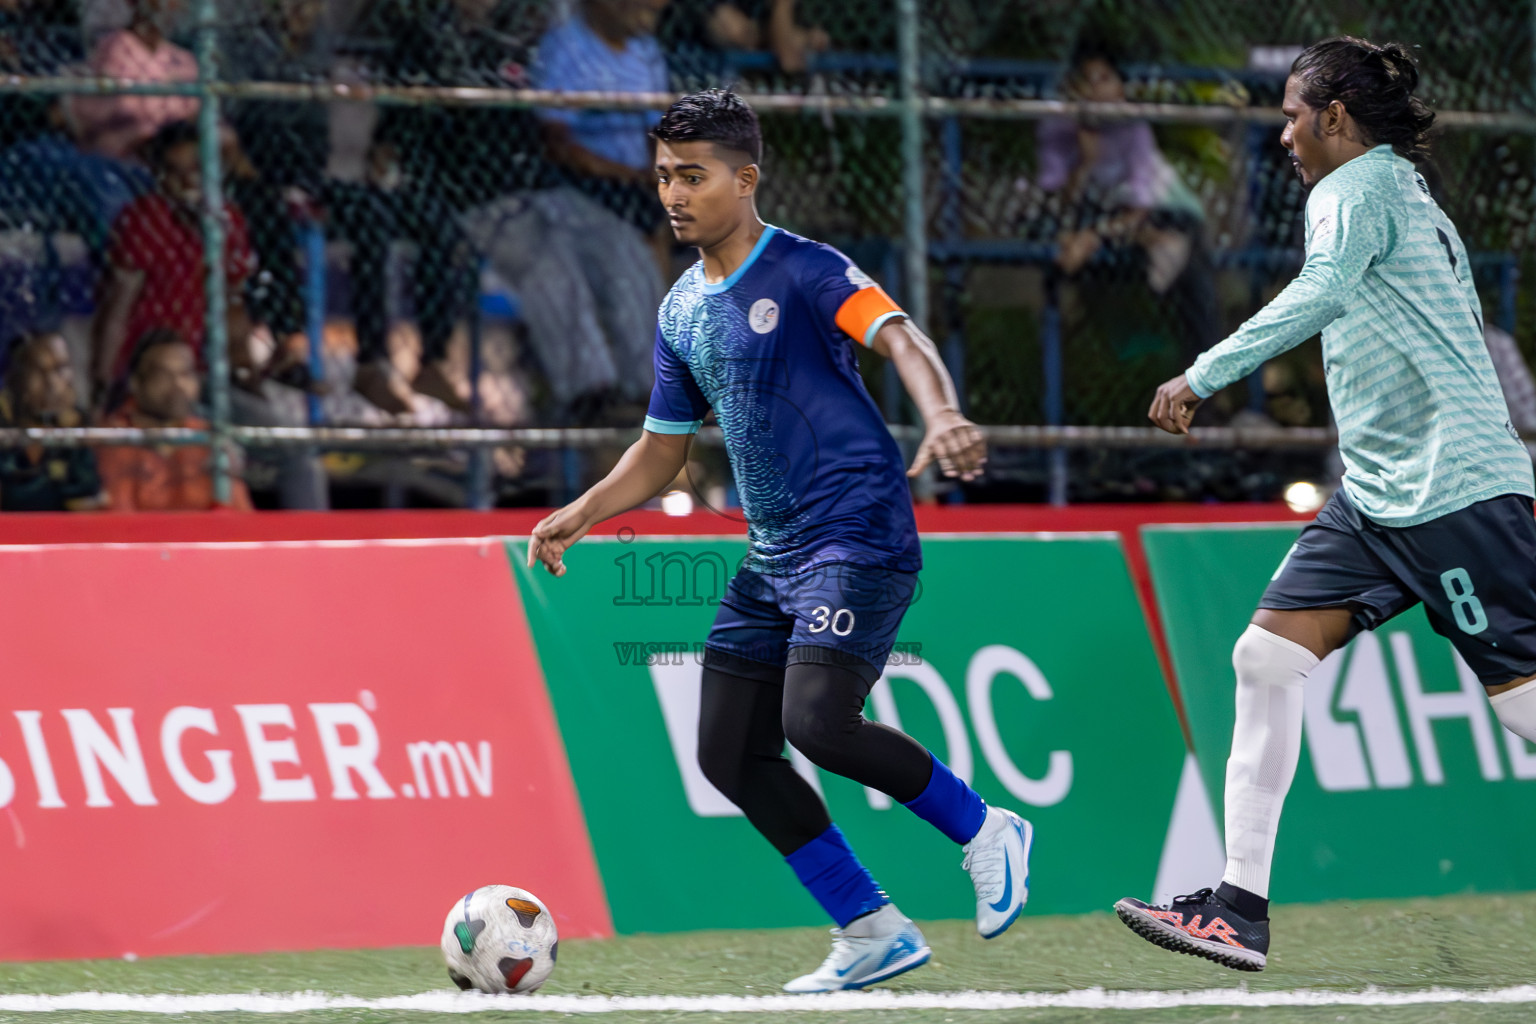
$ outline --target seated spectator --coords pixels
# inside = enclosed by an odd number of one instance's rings
[[[560,170],[555,187],[517,191],[468,214],[464,226],[494,273],[518,292],[530,342],[548,381],[559,421],[578,424],[623,418],[626,406],[644,404],[651,386],[650,348],[662,289],[659,266],[670,252],[670,238],[656,194],[653,149],[647,132],[658,116],[650,111],[541,111],[539,115],[550,160]],[[653,92],[667,89],[666,65],[653,33],[660,4],[655,0],[582,0],[567,19],[543,34],[533,72],[534,85],[549,89]]]
[[[1144,259],[1147,284],[1156,295],[1167,296],[1177,310],[1187,360],[1218,340],[1221,332],[1210,259],[1203,236],[1204,213],[1199,201],[1161,154],[1150,125],[1143,121],[1057,118],[1044,118],[1039,125],[1039,188],[1060,194],[1067,204],[1063,212],[1064,228],[1058,239],[1057,265],[1069,276],[1079,273],[1104,246],[1138,250]],[[1125,82],[1116,56],[1101,42],[1086,39],[1075,51],[1063,90],[1069,97],[1083,102],[1125,102]]]
[[[0,322],[9,334],[52,327],[65,313],[71,274],[83,271],[91,281],[101,272],[111,222],[126,204],[150,187],[149,176],[142,168],[79,149],[64,127],[59,96],[44,108],[42,124],[33,126],[31,136],[0,150],[0,231],[18,230],[40,247],[10,265],[18,274],[0,294]],[[78,239],[83,245],[87,265],[74,268],[66,238]]]
[[[66,234],[80,237],[93,264],[101,258],[110,219],[132,196],[147,186],[147,175],[100,154],[82,152],[70,135],[64,112],[68,96],[11,92],[0,105],[0,230],[17,229],[35,234],[45,250],[41,259],[29,259],[21,269],[25,277],[0,292],[0,322],[8,326],[7,334],[57,323],[63,308],[65,272],[56,235]],[[73,73],[84,61],[79,25],[80,13],[76,0],[0,0],[0,78],[15,76],[55,77]]]
[[[552,184],[538,117],[528,109],[433,104],[382,108],[373,142],[389,157],[390,174],[432,189],[443,205],[458,213],[514,191]],[[389,82],[398,84],[495,88],[528,88],[532,50],[544,32],[552,5],[542,0],[382,0],[365,23],[367,33],[390,40],[389,50],[378,60],[378,69]]]
[[[31,445],[24,448],[0,448],[0,510],[46,512],[99,510],[106,505],[94,451],[86,447],[54,447]],[[83,420],[76,407],[76,395],[69,349],[65,339],[57,333],[41,333],[19,337],[10,348],[9,368],[0,400],[0,426],[21,428],[82,426]]]
[[[104,445],[99,454],[100,471],[114,511],[201,511],[215,508],[212,474],[212,452],[207,446],[171,445],[154,447]],[[207,422],[192,415],[201,388],[194,349],[172,330],[157,330],[141,338],[129,361],[128,399],[104,422],[106,426],[207,428]],[[230,508],[250,511],[251,501],[243,480],[232,480]]]
[[[105,36],[95,46],[88,61],[92,76],[157,83],[195,82],[199,73],[194,55],[166,39],[163,29],[180,9],[181,0],[132,0],[130,24]],[[75,124],[75,135],[83,148],[120,160],[133,156],[136,148],[172,122],[196,118],[199,102],[193,97],[129,95],[75,96],[69,110]]]
[[[153,183],[143,168],[79,148],[68,133],[60,102],[53,102],[46,109],[45,118],[32,136],[0,151],[0,222],[29,226],[43,234],[66,233],[80,237],[93,261],[104,257],[109,228],[114,218],[133,198],[148,191]]]
[[[454,328],[474,307],[477,277],[474,255],[455,216],[470,204],[465,187],[476,179],[491,181],[509,165],[524,161],[516,151],[491,157],[486,148],[507,143],[517,133],[503,134],[509,117],[504,112],[424,106],[391,107],[382,112],[371,144],[363,182],[328,180],[319,196],[332,234],[351,243],[352,307],[357,330],[358,366],[353,389],[378,408],[397,414],[412,412],[412,392],[431,397],[462,413],[470,408],[470,382],[448,356]],[[449,84],[486,37],[501,35],[483,24],[499,4],[486,0],[382,0],[371,24],[392,43],[381,68],[390,79],[405,84]],[[422,353],[414,380],[403,382],[391,362],[388,349],[390,247],[395,240],[414,243],[413,292]],[[451,84],[521,84],[502,79]]]
[[[465,230],[486,258],[488,269],[517,294],[529,344],[546,379],[553,405],[553,419],[568,425],[630,425],[641,416],[653,382],[652,356],[661,286],[652,255],[639,233],[604,206],[575,188],[566,186],[517,193],[470,212],[464,219]]]
[[[156,187],[124,208],[113,225],[106,269],[92,331],[93,379],[101,402],[111,386],[122,384],[133,348],[151,328],[173,329],[202,361],[206,315],[205,273],[200,217],[202,190],[197,128],[192,122],[178,121],[164,126],[144,148]],[[228,309],[232,319],[243,321],[243,285],[256,267],[244,219],[237,207],[225,204],[225,261]],[[231,333],[231,347],[246,340]]]
[[[810,54],[828,49],[829,37],[821,27],[801,27],[796,18],[796,0],[672,0],[663,13],[657,33],[674,65],[691,88],[713,87],[733,77],[725,56],[731,51],[771,51],[783,73],[799,74],[807,70]]]
[[[84,55],[80,47],[79,16],[75,0],[0,0],[0,74],[45,77],[59,75],[70,65],[78,64]],[[0,118],[0,149],[30,139],[51,129],[53,96],[10,93],[4,101],[5,116]]]
[[[546,90],[627,93],[666,92],[668,85],[666,61],[654,33],[662,0],[577,0],[568,18],[550,29],[540,41],[533,72],[534,86]],[[647,132],[660,120],[658,111],[616,110],[585,109],[541,109],[549,157],[566,172],[567,178],[649,235],[657,233],[665,221],[657,197],[652,143]]]
[[[226,194],[244,215],[260,268],[247,287],[247,301],[256,317],[269,325],[278,339],[289,339],[305,330],[306,318],[302,270],[296,247],[295,220],[317,218],[327,181],[326,168],[330,152],[330,103],[281,103],[233,100],[223,108],[239,141],[237,157],[226,164]],[[252,24],[221,39],[221,73],[233,80],[321,83],[328,81],[335,56],[324,28],[324,12],[320,0],[262,0],[252,13]]]
[[[99,407],[114,408],[125,384],[130,356],[142,339],[154,331],[169,330],[190,347],[198,364],[203,360],[207,311],[200,214],[202,190],[196,125],[182,121],[167,125],[143,148],[155,177],[155,190],[131,202],[115,221],[92,334],[94,383]],[[302,364],[304,355],[286,346],[276,346],[275,363],[256,356],[260,341],[244,301],[244,285],[257,266],[242,214],[235,205],[225,204],[226,321],[230,361],[237,387],[231,392],[235,421],[252,426],[303,426],[303,419],[282,415],[269,393],[273,379],[285,379],[288,366]],[[316,452],[283,447],[263,456],[274,464],[281,503],[285,508],[324,509],[328,500]]]

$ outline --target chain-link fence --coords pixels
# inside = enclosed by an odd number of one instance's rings
[[[1305,44],[1342,31],[1414,43],[1443,127],[1425,174],[1471,250],[1490,325],[1514,335],[1505,352],[1530,357],[1533,339],[1520,280],[1529,258],[1536,193],[1533,3],[970,0],[569,0],[0,0],[0,338],[7,339],[0,505],[172,507],[211,501],[297,506],[407,500],[453,504],[560,501],[596,473],[644,412],[656,301],[692,255],[671,244],[654,197],[646,132],[665,93],[732,84],[760,109],[768,148],[760,207],[766,220],[840,246],[928,325],[978,422],[1047,428],[999,434],[988,481],[965,489],[971,499],[1273,498],[1287,481],[1329,475],[1318,431],[1329,423],[1317,345],[1304,346],[1202,408],[1202,419],[1243,439],[1196,453],[1108,429],[1142,426],[1150,391],[1250,315],[1299,268],[1303,193],[1278,142],[1280,96],[1291,57]],[[175,455],[151,446],[100,446],[95,478],[68,446],[86,423],[108,428],[91,439],[178,442]],[[868,362],[866,379],[894,426],[911,422],[893,371]]]

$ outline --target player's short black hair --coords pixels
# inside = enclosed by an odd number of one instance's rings
[[[165,160],[170,151],[180,146],[199,143],[199,132],[196,123],[190,120],[177,120],[165,124],[149,139],[142,145],[141,155],[147,164],[156,171],[163,169]]]
[[[1409,47],[1397,42],[1379,44],[1355,37],[1342,36],[1324,40],[1305,49],[1292,64],[1291,75],[1299,81],[1301,97],[1311,108],[1321,110],[1335,100],[1339,100],[1373,145],[1390,144],[1399,155],[1415,160],[1428,156],[1430,131],[1436,116],[1414,92],[1419,80],[1418,65]]]
[[[756,113],[741,97],[729,90],[711,88],[682,97],[674,102],[650,134],[654,139],[664,142],[681,142],[704,141],[747,154],[753,163],[761,164],[763,147],[761,130]]]

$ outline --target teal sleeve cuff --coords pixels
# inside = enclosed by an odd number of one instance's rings
[[[1211,397],[1215,393],[1215,389],[1209,388],[1202,379],[1197,376],[1197,370],[1192,366],[1186,373],[1186,382],[1192,391],[1203,400]]]
[[[904,311],[892,310],[881,315],[874,320],[865,331],[862,343],[865,347],[870,347],[880,328],[886,323],[898,318],[907,319],[908,315]]]
[[[644,422],[644,429],[654,433],[675,435],[696,433],[702,424],[702,420],[684,421],[675,421],[659,419],[653,416],[647,415]]]

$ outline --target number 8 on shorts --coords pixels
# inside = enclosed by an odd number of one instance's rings
[[[1476,597],[1470,576],[1464,568],[1456,567],[1441,574],[1440,581],[1451,604],[1451,608],[1458,626],[1465,634],[1474,635],[1487,629],[1488,621],[1480,600]]]

